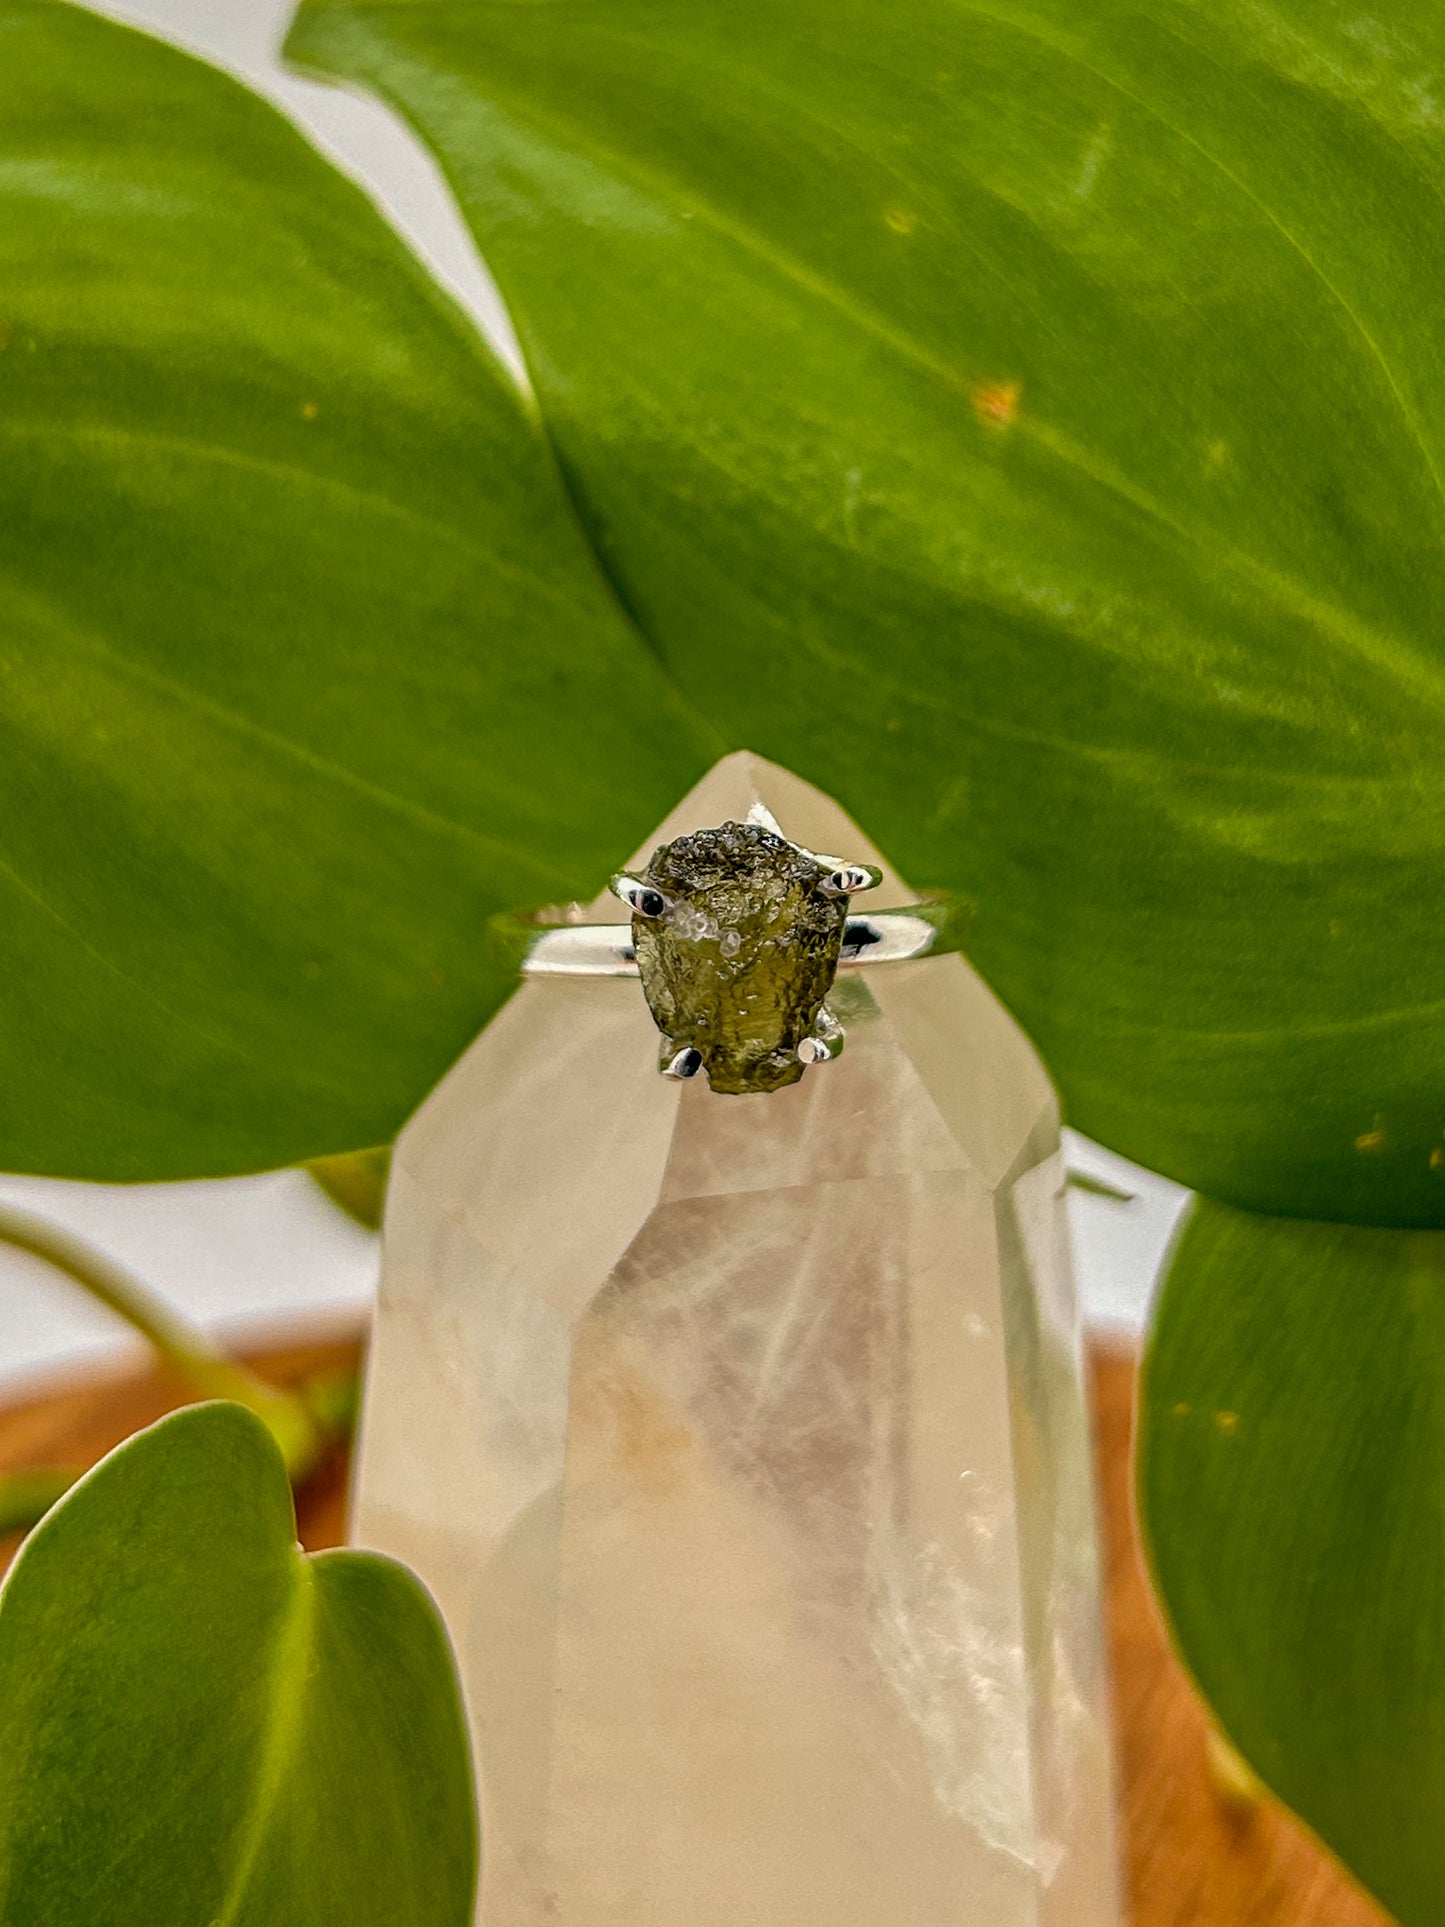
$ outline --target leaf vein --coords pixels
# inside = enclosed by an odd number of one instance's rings
[[[1257,590],[1265,589],[1286,607],[1364,659],[1413,685],[1437,707],[1445,700],[1445,671],[1413,655],[1397,637],[1382,633],[1338,605],[1320,598],[1304,585],[1214,534],[1203,532],[1169,512],[1154,496],[1111,468],[1068,435],[1023,414],[1012,424],[1057,460],[1109,492],[1172,535],[1187,549],[1218,561]],[[868,305],[694,194],[683,195],[675,180],[508,95],[505,108],[542,133],[588,155],[594,163],[643,185],[649,192],[684,209],[723,238],[899,354],[958,398],[968,390],[964,373],[942,361]],[[974,7],[965,8],[1007,25],[1011,22]]]

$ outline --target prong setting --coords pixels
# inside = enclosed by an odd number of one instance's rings
[[[812,1034],[801,1041],[797,1047],[796,1055],[803,1064],[819,1064],[831,1061],[841,1053],[846,1038],[843,1026],[825,1004],[819,1011],[814,1023]]]
[[[694,1047],[686,1046],[675,1051],[668,1045],[665,1050],[660,1068],[663,1076],[679,1081],[686,1081],[696,1076],[703,1064],[702,1053]]]
[[[867,866],[816,854],[761,823],[731,819],[713,828],[694,831],[659,847],[635,873],[620,872],[612,887],[633,913],[632,937],[647,1004],[664,1041],[658,1068],[674,1079],[694,1077],[700,1068],[713,1094],[767,1094],[798,1082],[810,1064],[834,1057],[842,1041],[819,1015],[834,980],[849,918],[849,891],[882,879]],[[832,880],[832,895],[819,887]]]
[[[831,872],[818,886],[821,893],[829,897],[845,897],[877,886],[881,881],[881,872],[873,866],[859,865],[842,865]]]
[[[804,1038],[798,1045],[796,1053],[800,1062],[809,1065],[815,1065],[827,1062],[837,1053],[827,1040],[814,1036]]]
[[[612,879],[610,887],[614,895],[630,909],[634,915],[649,920],[655,920],[664,916],[669,907],[668,899],[656,886],[625,873],[620,873]]]
[[[815,1035],[825,1041],[835,1042],[841,1047],[845,1032],[841,1023],[826,1003],[820,1009],[814,1022],[813,1029]]]

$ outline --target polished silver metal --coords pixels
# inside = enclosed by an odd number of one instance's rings
[[[797,1056],[803,1063],[816,1065],[829,1062],[841,1055],[847,1034],[832,1012],[824,1006],[815,1025],[813,1034],[800,1042],[797,1047]]]
[[[630,924],[605,924],[597,925],[566,925],[544,928],[531,939],[520,967],[529,976],[638,976],[638,971]]]
[[[669,907],[667,897],[654,886],[627,873],[620,873],[611,879],[610,890],[636,915],[652,921],[662,917]]]
[[[629,924],[578,924],[543,928],[532,939],[520,968],[528,976],[637,976],[638,970]],[[906,961],[957,946],[945,941],[938,918],[929,914],[933,906],[925,905],[914,911],[887,912],[848,917],[840,957],[841,968]]]
[[[704,1061],[700,1051],[690,1046],[675,1051],[669,1041],[665,1045],[660,1068],[663,1075],[676,1080],[683,1081],[693,1078],[702,1067]]]
[[[841,1050],[845,1035],[843,1027],[826,1003],[820,1010],[814,1025],[815,1034],[820,1041],[831,1047],[831,1054],[835,1055]]]
[[[800,1042],[797,1047],[797,1055],[802,1062],[814,1065],[829,1062],[841,1054],[846,1040],[846,1034],[842,1025],[826,1003],[820,1009],[813,1027],[813,1034]]]
[[[958,947],[949,938],[940,906],[926,904],[913,911],[886,912],[848,918],[840,956],[840,967],[899,962]]]
[[[785,1070],[788,1059],[803,1067],[829,1062],[844,1049],[845,1029],[825,1001],[815,1002],[817,983],[800,1011],[788,1005],[787,957],[773,958],[768,968],[783,967],[776,1044],[769,1046],[764,1018],[763,1048],[739,1070],[736,1039],[712,1032],[706,1011],[683,1012],[672,972],[685,987],[691,971],[702,970],[696,989],[704,1000],[717,989],[705,958],[690,954],[693,943],[713,942],[724,960],[733,961],[749,1023],[756,1025],[761,1012],[749,1001],[747,944],[753,944],[752,965],[770,957],[779,940],[767,923],[770,890],[801,891],[795,916],[802,918],[809,889],[837,904],[816,927],[839,943],[827,980],[829,988],[839,968],[910,960],[959,947],[960,903],[944,896],[901,911],[856,916],[847,914],[849,898],[883,883],[882,869],[811,851],[785,838],[767,811],[750,810],[746,829],[765,833],[753,841],[736,821],[699,833],[656,851],[642,875],[622,870],[611,879],[610,889],[633,918],[628,924],[582,924],[580,906],[494,920],[495,934],[527,976],[639,976],[663,1037],[658,1069],[669,1078],[686,1081],[704,1070],[711,1087],[734,1095],[778,1089],[801,1073]],[[757,863],[757,916],[750,905],[746,864]],[[835,935],[839,911],[844,912],[841,938]],[[799,968],[808,968],[806,951],[799,949]],[[725,973],[722,983],[731,995],[736,988]],[[799,1037],[798,1018],[809,1028]],[[647,927],[662,925],[656,939]]]
[[[835,869],[818,887],[823,895],[833,897],[850,896],[855,893],[876,887],[882,880],[882,871],[873,866],[855,865],[843,865]]]

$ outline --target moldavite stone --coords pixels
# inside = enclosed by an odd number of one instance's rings
[[[633,918],[633,936],[645,996],[670,1052],[690,1045],[700,1053],[713,1092],[733,1094],[768,1093],[800,1080],[804,1070],[796,1046],[812,1032],[835,973],[849,910],[848,898],[819,890],[834,868],[761,824],[732,821],[676,839],[653,852],[644,876],[665,896],[669,907],[663,919]]]
[[[484,1927],[1117,1927],[1090,1468],[1064,1228],[1056,1101],[1028,1042],[959,955],[843,972],[830,998],[849,1031],[845,1053],[774,1094],[737,1098],[657,1075],[657,1036],[636,979],[532,978],[523,986],[402,1133],[393,1168],[359,1472],[357,1538],[412,1563],[437,1595],[456,1645],[476,1740],[484,1831]],[[639,853],[767,806],[790,839],[866,862],[881,860],[834,804],[781,770],[741,754],[719,764]],[[913,900],[887,866],[869,911]],[[592,919],[625,922],[623,906],[604,896]]]

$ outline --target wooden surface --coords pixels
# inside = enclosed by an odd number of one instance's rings
[[[1123,1813],[1123,1843],[1134,1927],[1381,1927],[1386,1921],[1295,1822],[1271,1805],[1239,1805],[1220,1791],[1207,1766],[1207,1727],[1196,1697],[1167,1649],[1142,1570],[1133,1531],[1128,1464],[1135,1366],[1129,1355],[1103,1352],[1093,1359],[1101,1490],[1105,1516],[1110,1622]],[[67,1392],[0,1412],[0,1469],[88,1462],[180,1401],[181,1389],[160,1372]],[[309,1481],[298,1502],[301,1538],[312,1550],[341,1542],[347,1466],[339,1452]],[[332,1345],[272,1354],[256,1363],[280,1383],[354,1359],[357,1348]],[[14,1540],[0,1543],[0,1564],[13,1552]]]
[[[1129,1470],[1136,1360],[1129,1354],[1100,1352],[1093,1359],[1098,1466],[1104,1518],[1110,1640],[1123,1820],[1123,1845],[1135,1927],[1380,1927],[1388,1921],[1295,1821],[1272,1803],[1244,1805],[1225,1796],[1208,1768],[1208,1729],[1201,1704],[1166,1643],[1140,1556],[1134,1526]]]

